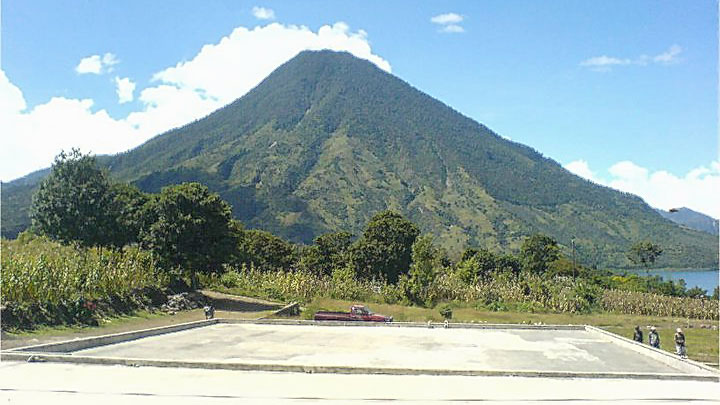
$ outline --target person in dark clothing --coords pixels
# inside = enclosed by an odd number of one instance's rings
[[[649,339],[649,343],[652,347],[659,348],[660,348],[660,339],[655,327],[653,326],[652,326],[648,337]]]
[[[639,326],[636,326],[634,332],[633,340],[642,343],[643,341],[643,334]]]
[[[681,329],[682,328],[677,328],[676,332],[674,336],[675,346],[676,344],[676,354],[683,358],[687,358],[685,341],[685,337]]]
[[[215,311],[214,306],[213,306],[210,304],[204,306],[204,312],[206,319],[213,319],[214,317]]]

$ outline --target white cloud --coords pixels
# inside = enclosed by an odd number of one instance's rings
[[[600,184],[640,196],[652,207],[667,210],[671,208],[686,207],[720,219],[720,162],[716,161],[712,162],[707,166],[703,166],[693,169],[683,176],[678,176],[663,170],[653,172],[630,161],[621,161],[608,168],[609,180],[601,180],[596,173],[592,171],[586,161],[579,160],[568,163],[563,167],[577,175]]]
[[[8,136],[3,136],[3,146],[0,150],[1,178],[6,181],[26,174],[34,170],[49,166],[53,159],[62,149],[69,150],[73,147],[78,147],[85,152],[102,153],[111,153],[125,150],[138,143],[143,139],[137,131],[123,121],[118,121],[109,116],[105,110],[92,111],[93,103],[92,99],[71,99],[60,97],[54,97],[45,104],[38,105],[26,112],[21,112],[18,104],[0,114],[4,117],[0,122],[0,132]],[[6,94],[3,88],[0,98],[4,98]]]
[[[447,13],[434,16],[429,20],[433,23],[441,26],[438,31],[444,33],[461,33],[465,32],[464,28],[458,24],[464,20],[464,16],[460,15],[456,13]]]
[[[682,52],[682,48],[677,45],[672,45],[667,51],[660,54],[654,57],[652,60],[659,63],[668,64],[677,62],[679,58],[678,55]]]
[[[599,183],[595,177],[595,173],[591,171],[589,167],[588,162],[584,160],[577,160],[564,165],[565,169],[566,169],[572,173],[589,180]]]
[[[615,65],[625,65],[633,63],[628,59],[622,59],[601,55],[603,56],[593,57],[581,62],[580,65],[582,66],[599,67],[603,67]]]
[[[263,20],[273,20],[275,19],[275,15],[274,10],[262,7],[259,7],[255,6],[252,10],[253,15],[258,19]]]
[[[118,96],[118,102],[121,104],[133,101],[134,97],[134,91],[137,85],[128,78],[123,78],[115,77],[114,81],[116,85],[116,92]]]
[[[609,71],[613,66],[632,65],[645,66],[652,62],[666,65],[676,63],[680,60],[679,56],[683,49],[678,45],[672,45],[668,50],[653,57],[644,54],[634,59],[613,57],[604,55],[600,56],[592,57],[580,62],[580,66],[588,67],[596,71]]]
[[[27,107],[21,90],[10,82],[4,71],[0,69],[0,117],[7,118],[21,112]]]
[[[374,63],[383,70],[391,71],[390,64],[386,61],[373,53],[364,31],[350,32],[349,27],[343,23],[322,26],[316,33],[303,26],[283,25],[275,23],[250,30],[244,27],[236,28],[230,35],[223,38],[217,44],[205,45],[193,59],[156,73],[152,79],[181,89],[201,92],[209,102],[218,102],[223,106],[253,88],[274,69],[303,50],[331,49],[339,51],[343,50]]]
[[[112,71],[112,66],[119,62],[114,54],[110,53],[105,53],[102,57],[99,55],[93,55],[82,59],[76,67],[75,70],[78,74],[98,74],[110,72]]]
[[[276,68],[303,50],[329,49],[348,52],[360,58],[367,59],[385,71],[391,72],[391,66],[386,60],[373,53],[365,31],[352,32],[346,24],[340,23],[322,26],[315,32],[304,26],[273,24],[252,29],[239,27],[216,43],[203,46],[194,58],[158,72],[153,76],[154,84],[140,91],[137,97],[141,108],[122,119],[113,119],[105,110],[96,108],[92,99],[53,98],[47,103],[35,106],[28,111],[21,90],[10,82],[0,69],[0,131],[3,135],[3,146],[0,150],[0,179],[7,181],[50,165],[54,157],[62,149],[78,147],[85,152],[102,153],[117,153],[136,146],[153,136],[200,118],[240,97],[256,85]],[[128,90],[133,82],[117,77],[115,83],[120,101],[133,96],[134,91]],[[118,61],[111,53],[110,57],[95,58],[100,62],[100,73]],[[118,80],[125,86],[122,92]]]
[[[460,33],[465,32],[463,27],[453,24],[452,24],[444,26],[442,29],[440,29],[441,32],[450,33]]]
[[[445,13],[447,14],[442,14],[432,17],[430,21],[433,23],[442,25],[445,24],[456,24],[462,22],[464,18],[460,15],[455,13]]]

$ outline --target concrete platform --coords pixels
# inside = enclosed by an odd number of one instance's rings
[[[319,323],[303,321],[263,322],[212,320],[2,351],[0,366],[0,403],[140,404],[144,403],[193,404],[197,403],[310,404],[383,403],[388,401],[414,403],[527,403],[544,402],[583,403],[675,403],[693,401],[720,402],[720,374],[712,369],[589,326],[463,325],[429,328],[424,324],[365,324]]]
[[[81,356],[233,363],[275,364],[340,367],[349,366],[368,368],[470,370],[495,370],[584,372],[682,373],[679,369],[655,361],[649,357],[614,344],[608,339],[583,330],[526,330],[394,328],[360,327],[348,328],[328,326],[304,325],[218,324],[122,343],[76,351],[74,355]]]
[[[448,330],[438,326],[430,328],[423,324],[357,324],[302,322],[262,322],[211,320],[149,330],[4,351],[2,355],[4,360],[25,360],[32,356],[34,360],[96,364],[113,364],[218,369],[352,374],[443,375],[491,376],[514,375],[545,377],[631,378],[718,380],[720,374],[707,367],[591,327],[579,326],[473,325],[452,325]]]

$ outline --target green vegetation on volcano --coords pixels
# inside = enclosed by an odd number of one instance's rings
[[[638,197],[606,188],[579,178],[529,147],[505,139],[370,63],[345,53],[321,51],[302,53],[285,63],[245,96],[202,119],[163,134],[126,153],[98,158],[114,180],[130,182],[146,192],[158,193],[163,186],[195,181],[205,185],[232,205],[233,215],[248,228],[262,229],[296,242],[309,243],[323,233],[346,231],[358,236],[374,214],[389,209],[399,212],[425,232],[434,235],[434,242],[457,257],[466,247],[481,247],[500,253],[518,252],[524,237],[540,232],[557,240],[563,253],[570,254],[570,241],[574,237],[578,261],[589,266],[630,267],[625,251],[637,240],[653,240],[665,249],[657,265],[663,267],[714,267],[718,253],[717,238],[679,226],[663,218]],[[12,237],[30,222],[24,217],[39,174],[3,185],[3,235]]]

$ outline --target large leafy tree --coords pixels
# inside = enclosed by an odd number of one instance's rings
[[[339,232],[323,234],[314,239],[315,245],[303,248],[299,264],[299,267],[313,271],[322,274],[330,275],[336,269],[344,268],[348,262],[348,253],[352,244],[352,234],[343,231]]]
[[[413,244],[420,233],[419,228],[413,223],[396,212],[387,210],[376,214],[368,224],[361,238],[353,248],[353,259],[356,264],[356,268],[360,275],[367,277],[379,276],[393,283],[397,282],[400,275],[408,272],[410,265]]]
[[[74,148],[68,153],[62,152],[55,158],[51,172],[34,196],[31,210],[32,228],[36,232],[65,243],[76,242],[84,246],[99,246],[111,244],[115,218],[113,214],[111,194],[109,193],[110,185],[106,176],[98,167],[94,157],[82,154],[79,150]]]
[[[121,247],[125,245],[139,242],[140,233],[143,226],[147,225],[146,211],[145,206],[149,200],[150,196],[140,191],[136,186],[125,183],[117,183],[111,185],[109,191],[112,200],[110,209],[114,218],[113,229],[107,229],[111,234],[111,244],[117,247]]]
[[[523,263],[523,268],[528,271],[541,274],[548,270],[550,264],[560,257],[560,250],[556,241],[547,235],[539,234],[535,234],[525,239],[521,247],[521,259]]]
[[[288,270],[294,266],[297,260],[296,248],[293,244],[288,242],[283,239],[268,232],[260,230],[245,230],[239,242],[239,252],[243,262],[249,262],[263,270]]]
[[[489,277],[492,272],[504,270],[501,264],[501,257],[486,249],[482,249],[468,248],[463,254],[462,259],[458,266],[460,277],[467,282],[473,282],[479,279],[485,279]]]
[[[221,265],[230,261],[236,249],[237,235],[231,223],[231,207],[215,193],[211,193],[207,187],[198,183],[184,183],[163,188],[159,194],[153,195],[147,205],[145,214],[149,225],[141,231],[141,244],[158,255],[162,263],[167,267],[180,267],[190,271],[193,275],[197,272],[215,272],[221,270]]]

